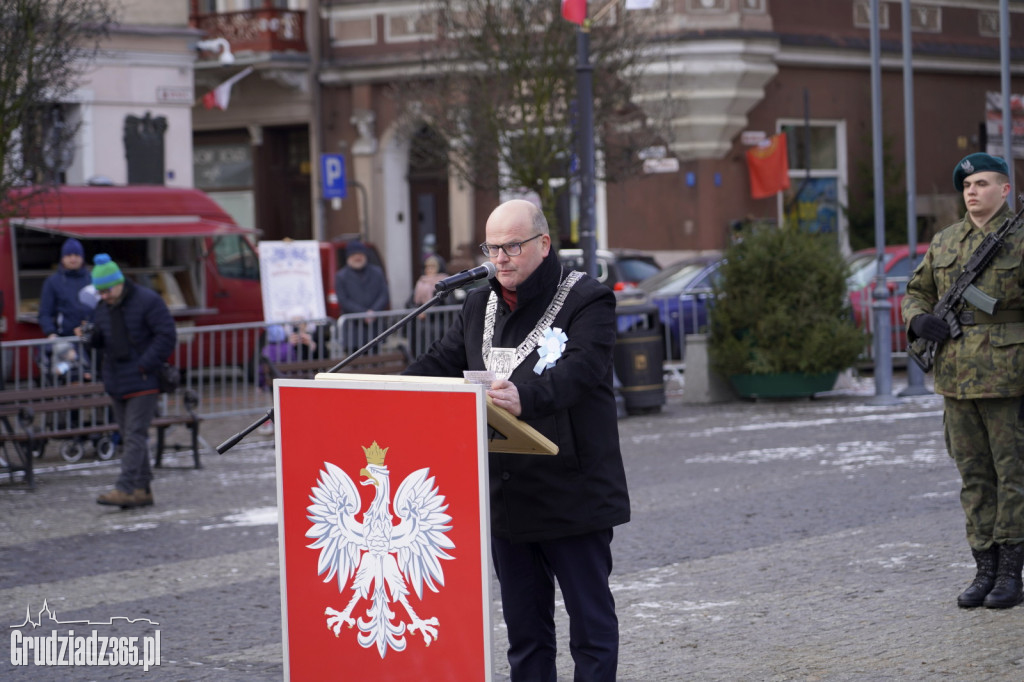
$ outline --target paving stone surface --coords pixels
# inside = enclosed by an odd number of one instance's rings
[[[1024,680],[1024,607],[1003,611],[957,609],[954,598],[973,576],[958,499],[958,477],[941,439],[941,400],[932,394],[874,406],[870,380],[855,380],[817,399],[693,405],[672,388],[661,413],[623,418],[619,426],[631,489],[633,522],[616,530],[613,583],[621,626],[620,680],[642,682],[681,680]],[[283,676],[274,449],[270,436],[254,433],[223,457],[207,450],[202,471],[189,469],[190,455],[176,454],[154,482],[155,507],[119,512],[93,502],[115,479],[117,462],[62,465],[53,446],[37,465],[38,485],[34,492],[0,474],[0,616],[13,627],[36,615],[44,600],[59,620],[148,619],[157,624],[117,622],[107,627],[110,634],[139,637],[160,631],[160,665],[145,672],[136,666],[62,668],[13,665],[11,640],[0,644],[0,680],[280,680]],[[203,439],[214,446],[249,423],[250,417],[204,423]],[[508,680],[499,603],[493,603],[495,680]],[[565,617],[559,606],[559,680],[573,680]],[[350,670],[327,673],[325,679],[358,679]]]

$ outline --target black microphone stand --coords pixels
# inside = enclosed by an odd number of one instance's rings
[[[411,320],[424,311],[442,301],[450,292],[446,290],[436,292],[432,298],[409,313],[393,325],[329,369],[325,373],[334,373],[339,371],[373,347],[403,327]],[[223,454],[239,442],[250,433],[269,420],[273,420],[275,411],[272,406],[265,414],[251,424],[216,447],[217,454]]]

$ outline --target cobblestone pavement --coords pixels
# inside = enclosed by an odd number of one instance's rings
[[[674,391],[661,413],[625,418],[619,422],[633,500],[633,522],[616,530],[613,583],[621,626],[620,680],[1024,680],[1024,607],[1003,611],[956,609],[954,598],[973,574],[958,501],[958,478],[941,440],[941,400],[932,395],[903,400],[894,405],[870,405],[871,382],[855,382],[815,400],[689,405]],[[44,600],[60,620],[148,619],[158,624],[115,622],[104,633],[141,637],[160,632],[161,664],[144,673],[139,667],[57,668],[12,665],[13,642],[1,644],[0,678],[18,680],[278,680],[283,677],[274,454],[269,436],[253,434],[225,456],[204,452],[204,470],[194,471],[187,452],[171,457],[180,468],[161,470],[154,484],[155,507],[121,512],[92,502],[116,477],[116,463],[61,464],[54,447],[38,464],[38,489],[32,492],[0,475],[0,614],[11,627],[35,617]],[[247,417],[203,424],[204,440],[215,445],[250,422]],[[495,680],[507,679],[500,609],[495,603]],[[560,616],[559,680],[572,680],[564,617]],[[358,675],[339,670],[325,679],[349,679]]]

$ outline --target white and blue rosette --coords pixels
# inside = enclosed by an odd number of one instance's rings
[[[545,370],[553,367],[564,351],[568,339],[566,334],[558,327],[550,327],[545,329],[543,337],[539,343],[537,351],[540,357],[533,370],[536,374],[540,374]]]

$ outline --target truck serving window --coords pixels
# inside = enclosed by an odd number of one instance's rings
[[[56,271],[59,262],[61,245],[68,236],[74,236],[82,241],[87,255],[87,267],[91,265],[91,259],[98,253],[109,253],[126,277],[141,285],[159,292],[173,312],[205,307],[200,249],[200,239],[148,236],[136,232],[113,236],[95,236],[80,225],[77,232],[55,232],[15,224],[12,233],[16,256],[12,264],[16,273],[15,287],[19,320],[35,322],[43,283],[48,275]]]
[[[256,254],[245,239],[237,235],[215,237],[214,244],[214,252],[218,271],[222,276],[241,279],[259,280],[258,260]]]

